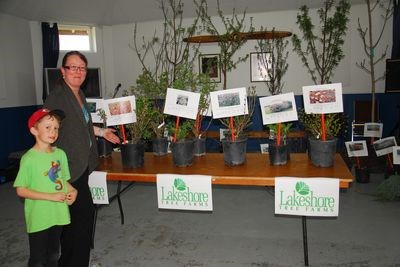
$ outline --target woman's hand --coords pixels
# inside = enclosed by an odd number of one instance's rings
[[[104,131],[103,136],[106,140],[114,144],[116,144],[120,143],[120,139],[119,138],[114,132],[116,132],[116,130],[112,128],[104,128],[103,131]]]

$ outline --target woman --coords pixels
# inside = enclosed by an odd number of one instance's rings
[[[65,114],[65,118],[59,132],[59,137],[55,145],[66,152],[69,164],[71,177],[70,181],[72,186],[77,189],[78,195],[74,204],[70,206],[71,224],[64,227],[61,239],[61,256],[59,262],[59,266],[72,266],[76,267],[89,265],[90,254],[90,250],[92,243],[92,237],[94,217],[94,206],[88,185],[88,176],[96,167],[98,163],[97,145],[95,136],[100,136],[115,144],[119,143],[119,139],[113,132],[116,130],[110,128],[104,129],[92,125],[90,113],[86,110],[86,99],[80,87],[86,78],[87,60],[83,54],[77,51],[71,51],[64,55],[61,70],[63,78],[61,83],[52,89],[45,102],[44,107],[50,109],[59,109],[63,110]]]

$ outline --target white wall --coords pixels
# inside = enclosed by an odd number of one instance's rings
[[[42,70],[41,34],[40,23],[28,21],[0,13],[0,33],[2,37],[0,44],[0,107],[6,107],[42,104],[41,96],[42,92]],[[103,26],[97,27],[97,53],[87,53],[90,67],[100,67],[102,71],[102,87],[104,97],[110,97],[117,83],[122,83],[122,89],[126,89],[133,85],[141,71],[141,67],[134,52],[130,47],[133,39],[133,24],[123,24],[125,25]],[[343,48],[346,56],[341,62],[331,82],[343,82],[343,93],[370,93],[370,76],[358,68],[355,63],[365,58],[361,40],[357,31],[357,21],[359,17],[364,28],[367,24],[367,14],[365,5],[355,5],[351,9],[349,28]],[[246,19],[253,17],[253,23],[256,28],[260,26],[299,33],[296,23],[297,10],[275,12],[247,14]],[[310,76],[297,55],[292,50],[291,41],[288,46],[289,56],[288,60],[289,70],[284,78],[285,84],[284,92],[294,92],[301,95],[301,86],[312,84]],[[250,60],[239,65],[237,69],[228,74],[228,88],[253,85],[257,86],[258,95],[268,95],[265,83],[250,83]],[[138,24],[138,36],[151,38],[155,32],[162,34],[162,21],[152,21]],[[376,50],[376,56],[380,55],[386,45],[389,45],[388,54],[389,56],[392,43],[392,21],[390,20],[386,28],[380,44]],[[255,51],[256,41],[249,41],[236,55],[241,56]],[[202,53],[218,53],[220,48],[215,44],[202,44],[201,49]],[[377,12],[373,17],[375,28],[375,35],[383,22]],[[386,67],[383,62],[376,67],[376,73],[382,75]],[[377,92],[384,92],[384,81],[377,83]],[[310,14],[316,15],[315,10],[310,10]],[[64,54],[60,54],[59,64]],[[188,24],[192,20],[185,20]],[[198,70],[197,64],[194,70]]]

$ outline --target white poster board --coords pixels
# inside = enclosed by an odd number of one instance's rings
[[[279,214],[305,216],[320,216],[333,217],[338,216],[339,208],[339,179],[318,177],[314,178],[282,177],[275,177],[275,214]]]
[[[136,103],[135,96],[131,95],[133,96],[129,96],[111,99],[103,100],[103,107],[105,111],[107,118],[107,126],[111,126],[132,123],[136,122]]]
[[[302,86],[303,93],[304,109],[307,114],[319,114],[338,113],[343,112],[342,87],[342,83],[335,83],[331,84],[327,84],[306,86]]]
[[[294,93],[285,93],[287,94],[281,94],[259,98],[261,111],[264,126],[265,125],[279,123],[298,120],[296,105],[295,100]]]
[[[200,94],[198,93],[170,88],[167,88],[166,100],[164,110],[164,114],[166,114],[195,120],[197,116],[200,97]]]
[[[247,94],[245,86],[241,88],[236,88],[218,91],[210,92],[211,101],[213,116],[214,119],[221,118],[231,117],[248,114]]]
[[[345,142],[345,144],[347,151],[349,157],[359,157],[368,156],[368,152],[367,145],[365,140],[361,140],[359,141],[351,141]]]
[[[393,148],[393,164],[400,165],[400,146],[396,146],[394,147]]]
[[[212,211],[213,209],[212,197],[211,176],[197,175],[166,174],[165,174],[157,174],[157,189],[158,207],[161,209],[174,209],[187,210],[208,211]]]
[[[381,123],[374,123],[370,122],[364,124],[364,129],[363,136],[366,137],[372,137],[381,138],[382,136],[383,128],[383,124]]]
[[[373,146],[375,150],[377,156],[380,156],[388,154],[393,152],[393,147],[398,145],[397,144],[396,141],[393,135],[376,141],[373,144]]]
[[[89,175],[89,179],[88,182],[94,204],[109,204],[109,201],[107,183],[106,179],[107,173],[105,172],[94,171]]]

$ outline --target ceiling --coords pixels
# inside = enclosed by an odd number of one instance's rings
[[[113,25],[156,20],[161,20],[163,16],[160,8],[159,0],[57,0],[0,0],[0,12],[33,21],[41,21],[71,23],[81,23],[99,25]],[[247,6],[247,13],[264,12],[282,10],[298,10],[301,5],[307,4],[308,7],[313,8],[321,7],[324,1],[320,0],[220,0],[221,10],[227,14],[231,13],[234,7],[237,13],[243,13]],[[195,6],[192,0],[181,0],[184,4],[184,17],[195,17]],[[210,15],[213,16],[217,14],[217,0],[208,0],[208,10]],[[366,0],[351,0],[352,5],[362,3]]]

